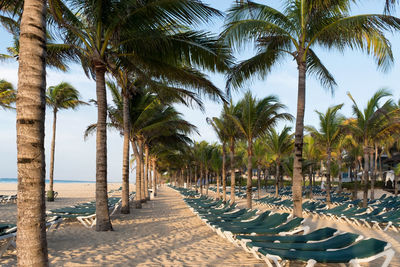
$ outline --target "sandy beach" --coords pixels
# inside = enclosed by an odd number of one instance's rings
[[[87,229],[77,222],[63,223],[58,230],[48,232],[49,261],[51,265],[56,266],[225,266],[266,266],[262,261],[256,260],[253,256],[234,246],[226,240],[220,237],[213,232],[189,210],[179,194],[171,189],[165,187],[161,189],[156,200],[146,203],[141,210],[131,209],[131,215],[122,215],[118,214],[112,217],[114,232],[96,232],[91,229]],[[61,196],[47,207],[64,206],[77,202],[87,201],[93,199],[94,193],[94,184],[85,185],[57,184],[56,188]],[[1,218],[5,218],[11,222],[15,220],[16,204],[0,205]],[[0,261],[0,266],[14,266],[16,262],[15,251],[5,255]],[[108,189],[119,188],[119,183]]]

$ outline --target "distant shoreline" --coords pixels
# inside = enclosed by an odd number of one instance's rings
[[[54,182],[55,183],[95,183],[95,181],[79,180],[59,180],[55,179]],[[0,183],[17,183],[18,181],[18,179],[16,178],[0,178]],[[110,181],[107,183],[118,183],[120,182],[114,181]],[[49,180],[47,179],[45,181],[47,185],[49,182]]]

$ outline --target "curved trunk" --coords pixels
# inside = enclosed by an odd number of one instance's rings
[[[95,66],[96,76],[96,86],[97,104],[98,114],[96,140],[96,231],[108,231],[113,230],[110,219],[108,207],[107,182],[107,131],[106,127],[107,113],[107,105],[105,81],[105,73],[106,69],[104,65]]]
[[[123,100],[123,131],[124,135],[123,144],[123,149],[122,172],[122,199],[121,214],[130,214],[129,199],[129,147],[130,133],[129,110],[129,105],[128,96],[124,93],[122,94]]]
[[[252,152],[253,154],[252,147],[252,143],[251,139],[249,140],[248,141],[248,158],[247,169],[248,173],[247,180],[246,194],[247,204],[247,208],[250,209],[252,208],[252,167]]]
[[[331,154],[331,149],[332,148],[328,147],[327,152],[327,179],[326,196],[326,201],[329,208],[331,204],[331,198],[330,194],[331,190]]]
[[[149,186],[148,187],[149,181],[149,175],[148,177],[149,169],[149,148],[147,143],[144,143],[145,156],[144,161],[145,161],[144,168],[144,182],[145,194],[146,200],[150,200],[150,197],[148,192]]]
[[[304,51],[300,51],[299,55],[298,66],[298,90],[297,113],[296,117],[295,138],[294,156],[293,175],[293,183],[292,187],[293,197],[293,215],[298,217],[302,217],[302,161],[303,139],[304,123],[305,101],[306,79],[306,63],[303,59],[303,55]]]
[[[231,184],[231,192],[230,190],[231,195],[230,196],[231,204],[232,206],[235,201],[235,176],[234,159],[234,143],[232,140],[230,143],[230,166]]]
[[[20,45],[17,100],[16,104],[17,116],[16,124],[17,138],[18,195],[17,204],[17,260],[18,266],[48,266],[48,256],[46,236],[45,205],[45,163],[44,144],[46,72],[45,68],[46,50],[46,1],[30,0],[25,0],[20,29]]]
[[[136,165],[136,195],[135,200],[136,198],[135,204],[135,208],[138,209],[142,208],[141,201],[142,197],[141,190],[141,175],[140,168],[141,170],[141,165],[139,157],[139,152],[135,141],[132,140],[131,143],[132,149],[134,153],[135,157]]]
[[[222,146],[222,176],[223,194],[223,200],[225,204],[227,200],[226,197],[226,150],[225,143],[223,143]]]
[[[54,167],[55,149],[56,129],[57,114],[57,110],[56,107],[53,111],[53,129],[51,145],[50,165],[49,176],[49,190],[47,193],[47,201],[54,201]]]
[[[275,197],[278,197],[279,195],[279,185],[280,177],[279,179],[280,175],[280,161],[278,157],[276,161],[276,165],[275,182]]]

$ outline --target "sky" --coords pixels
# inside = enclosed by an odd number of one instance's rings
[[[386,35],[392,44],[392,48],[395,59],[395,63],[389,71],[384,73],[378,70],[372,57],[358,51],[347,50],[342,53],[334,50],[316,49],[318,56],[336,79],[338,86],[333,94],[321,87],[318,81],[310,76],[307,80],[305,124],[318,126],[318,119],[315,110],[324,112],[329,106],[344,103],[341,113],[347,116],[351,116],[351,102],[346,93],[350,92],[360,107],[364,105],[378,88],[388,88],[396,101],[400,98],[400,33]],[[58,112],[55,164],[55,179],[66,180],[95,180],[95,135],[84,141],[83,136],[86,127],[96,121],[96,111],[94,106],[84,106],[75,111],[62,111]],[[289,113],[296,115],[297,97],[297,68],[295,63],[290,57],[274,68],[272,72],[262,80],[255,78],[250,81],[238,91],[233,93],[233,100],[238,101],[245,91],[250,90],[259,98],[272,94],[278,96],[281,102],[286,105]],[[0,110],[0,178],[17,178],[15,111],[8,111]],[[80,91],[83,100],[95,99],[95,82],[85,76],[80,66],[71,63],[69,72],[65,73],[51,69],[47,69],[47,86],[55,85],[63,81],[71,84]],[[190,109],[180,105],[176,107],[188,121],[196,125],[200,134],[191,136],[196,140],[204,140],[215,143],[217,139],[212,129],[206,122],[207,117],[219,116],[221,111],[221,104],[205,100],[205,113],[197,109]],[[108,181],[121,181],[122,159],[122,138],[119,133],[113,130],[108,130]],[[0,79],[4,79],[12,83],[16,88],[17,82],[18,63],[14,62],[0,62]],[[374,13],[383,13],[383,1],[370,0],[353,7],[353,14]],[[46,177],[48,179],[52,122],[52,111],[47,108],[45,125]],[[0,28],[0,53],[6,53],[6,48],[12,45],[12,37]],[[226,11],[234,0],[205,0],[209,5],[222,11]],[[225,79],[223,74],[208,73],[210,80],[223,91],[225,87]],[[202,27],[216,34],[220,33],[223,23],[223,19],[216,19],[212,22]],[[250,48],[239,52],[235,55],[240,61],[254,55],[254,51]],[[279,9],[281,5],[279,0],[259,0]],[[132,171],[131,175],[133,182],[135,175]],[[281,123],[277,128],[281,128],[285,125]],[[295,124],[286,123],[291,127]],[[112,100],[109,94],[108,101]]]

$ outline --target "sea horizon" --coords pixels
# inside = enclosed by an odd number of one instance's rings
[[[72,180],[58,179],[54,179],[54,183],[95,183],[95,181],[91,180]],[[0,183],[17,183],[18,181],[18,179],[16,178],[0,178]],[[119,181],[110,181],[107,183],[116,183]],[[49,183],[49,179],[47,179],[45,181],[47,185]]]

